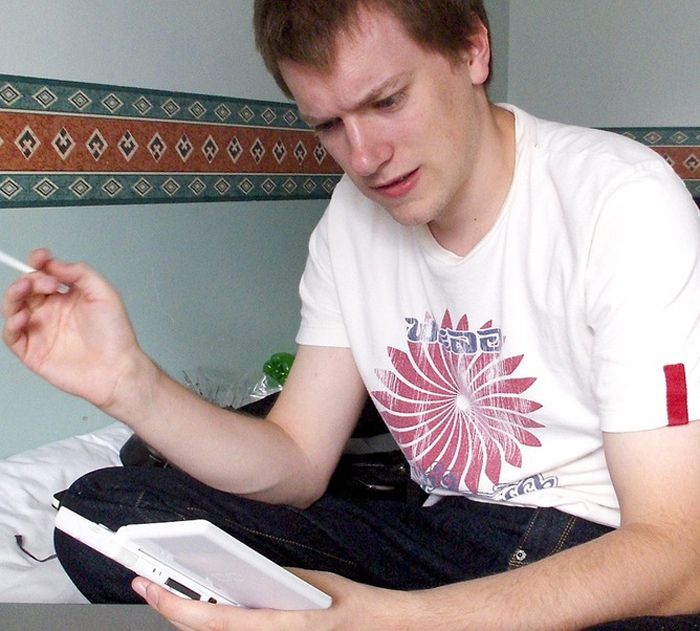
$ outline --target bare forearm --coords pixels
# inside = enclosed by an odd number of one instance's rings
[[[441,627],[453,629],[526,629],[547,630],[580,629],[600,622],[645,615],[665,615],[692,612],[699,608],[696,552],[681,543],[682,537],[662,535],[656,530],[645,526],[615,531],[599,539],[555,555],[526,567],[489,577],[416,593],[415,628],[423,628],[430,622],[440,621]]]
[[[119,392],[105,411],[127,424],[144,440],[175,465],[210,486],[241,495],[274,503],[307,504],[317,492],[309,487],[309,464],[303,453],[290,437],[274,423],[221,409],[205,401],[169,377],[144,356],[133,372],[139,376],[120,385]]]

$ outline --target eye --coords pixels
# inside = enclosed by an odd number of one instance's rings
[[[314,131],[317,133],[322,133],[327,132],[331,130],[337,125],[338,119],[333,119],[324,121],[313,126]]]
[[[400,91],[393,94],[376,102],[375,105],[378,109],[391,109],[397,107],[404,99],[406,95],[404,91]]]

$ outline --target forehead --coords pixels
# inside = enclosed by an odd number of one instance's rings
[[[393,77],[409,74],[412,68],[420,64],[422,57],[430,55],[414,41],[397,18],[388,12],[361,10],[351,28],[341,31],[336,38],[330,67],[326,69],[283,59],[278,63],[281,73],[301,111],[315,116],[314,111],[322,108],[327,97],[331,97],[340,107],[352,105],[357,99],[381,85],[390,83]]]

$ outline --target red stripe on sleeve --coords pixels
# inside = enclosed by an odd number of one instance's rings
[[[689,423],[686,377],[684,364],[675,364],[673,365],[667,365],[663,367],[666,385],[666,395],[668,422],[668,426],[684,425]]]

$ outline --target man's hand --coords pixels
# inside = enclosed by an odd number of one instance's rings
[[[149,605],[180,630],[235,631],[264,630],[305,631],[311,629],[315,631],[355,629],[407,629],[406,621],[411,619],[411,593],[393,591],[366,586],[330,573],[294,569],[295,574],[332,596],[333,603],[330,609],[302,611],[280,611],[265,609],[249,609],[192,601],[173,594],[144,578],[138,577],[132,583],[134,590],[146,600]]]
[[[27,367],[60,389],[83,398],[104,409],[109,408],[120,380],[144,357],[140,350],[120,297],[108,283],[85,264],[69,264],[52,259],[48,250],[33,251],[29,262],[37,271],[19,279],[8,288],[3,301],[3,315],[5,319],[3,338],[7,345]],[[71,287],[67,294],[56,293],[61,282]]]

